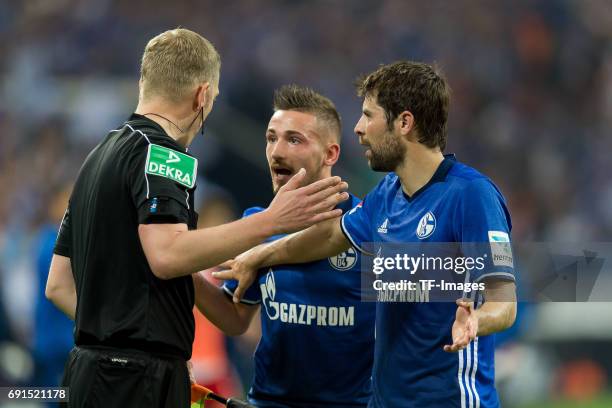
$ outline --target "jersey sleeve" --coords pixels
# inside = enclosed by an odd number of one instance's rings
[[[472,180],[464,190],[462,198],[460,202],[457,227],[459,228],[455,231],[457,241],[461,243],[461,248],[464,256],[474,258],[483,257],[484,268],[475,268],[471,270],[470,281],[477,282],[493,277],[499,279],[514,281],[515,275],[510,235],[511,227],[511,219],[504,198],[494,185],[487,179]]]
[[[189,224],[189,200],[190,188],[178,182],[171,177],[176,174],[169,170],[165,176],[150,172],[152,156],[157,153],[150,148],[154,146],[159,150],[170,152],[175,152],[169,147],[150,143],[138,146],[138,151],[134,153],[132,160],[132,172],[128,180],[133,202],[138,211],[138,222],[142,224],[165,223],[182,223]],[[197,169],[193,169],[194,178]]]
[[[70,205],[66,210],[60,226],[58,234],[54,248],[53,253],[70,258],[72,253],[72,239],[71,228]]]
[[[374,193],[373,191],[366,196],[364,200],[342,216],[341,221],[341,228],[343,233],[354,248],[360,252],[366,254],[370,253],[363,248],[363,243],[368,242],[372,242],[371,223],[371,215],[372,197]]]
[[[261,304],[261,292],[258,286],[258,279],[260,275],[260,272],[258,272],[258,277],[250,287],[246,291],[242,299],[241,298],[241,303],[252,305]],[[239,283],[235,280],[229,280],[224,282],[222,288],[226,294],[232,297]],[[257,207],[247,208],[243,213],[242,218],[244,218],[259,212],[263,211],[263,208]]]

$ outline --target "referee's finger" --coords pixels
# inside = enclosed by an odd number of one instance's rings
[[[310,225],[312,225],[331,219],[336,218],[342,215],[342,210],[340,209],[333,209],[333,210],[321,213],[318,214],[314,216],[308,221]]]
[[[337,195],[337,193],[341,193],[345,192],[348,188],[348,183],[344,182],[340,182],[339,184],[333,185],[328,187],[313,194],[311,194],[308,198],[309,201],[314,203],[323,201],[327,199],[331,196]]]
[[[334,194],[328,197],[322,201],[318,204],[312,207],[312,210],[318,213],[325,212],[326,210],[335,208],[339,204],[344,201],[348,200],[351,196],[346,192],[342,192],[340,193]]]
[[[283,186],[281,188],[282,191],[287,191],[294,190],[301,187],[303,185],[305,178],[306,174],[306,170],[302,167],[296,174],[292,176],[288,182]]]
[[[319,192],[333,186],[335,186],[341,183],[341,178],[337,176],[325,178],[324,179],[316,181],[306,186],[299,189],[304,193],[309,196]]]

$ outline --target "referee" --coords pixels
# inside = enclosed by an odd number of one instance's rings
[[[218,227],[196,230],[197,214],[194,210],[193,196],[198,162],[186,150],[210,112],[218,92],[220,56],[210,42],[194,32],[184,29],[176,29],[159,34],[147,44],[142,59],[138,107],[128,121],[108,134],[86,159],[79,173],[57,239],[45,294],[62,311],[75,320],[75,347],[69,355],[62,384],[70,388],[70,407],[188,407],[190,403],[190,384],[186,361],[190,358],[194,332],[193,310],[195,293],[191,274],[223,262],[277,234],[291,232],[339,215],[339,210],[329,210],[348,198],[346,183],[331,177],[303,187],[305,171],[300,171],[279,192],[267,210],[251,217]]]

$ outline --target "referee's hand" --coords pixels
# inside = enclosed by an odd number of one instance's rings
[[[320,222],[342,215],[342,210],[334,208],[340,203],[348,199],[350,195],[345,191],[349,188],[347,183],[342,181],[340,177],[329,177],[304,186],[306,178],[306,171],[302,168],[280,189],[266,211],[272,218],[278,234],[295,232]]]

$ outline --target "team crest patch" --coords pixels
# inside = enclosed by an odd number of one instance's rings
[[[328,258],[330,265],[335,269],[343,271],[343,270],[347,270],[351,268],[356,264],[358,256],[356,252],[353,248],[349,248],[348,250],[337,255],[332,257]]]
[[[145,170],[146,174],[150,174],[167,178],[179,183],[189,188],[194,187],[197,171],[197,159],[188,155],[154,144],[150,144],[148,148],[147,158]]]
[[[435,230],[436,226],[436,219],[433,213],[430,211],[423,216],[419,222],[416,230],[416,234],[419,239],[423,239],[427,238],[432,235]]]

